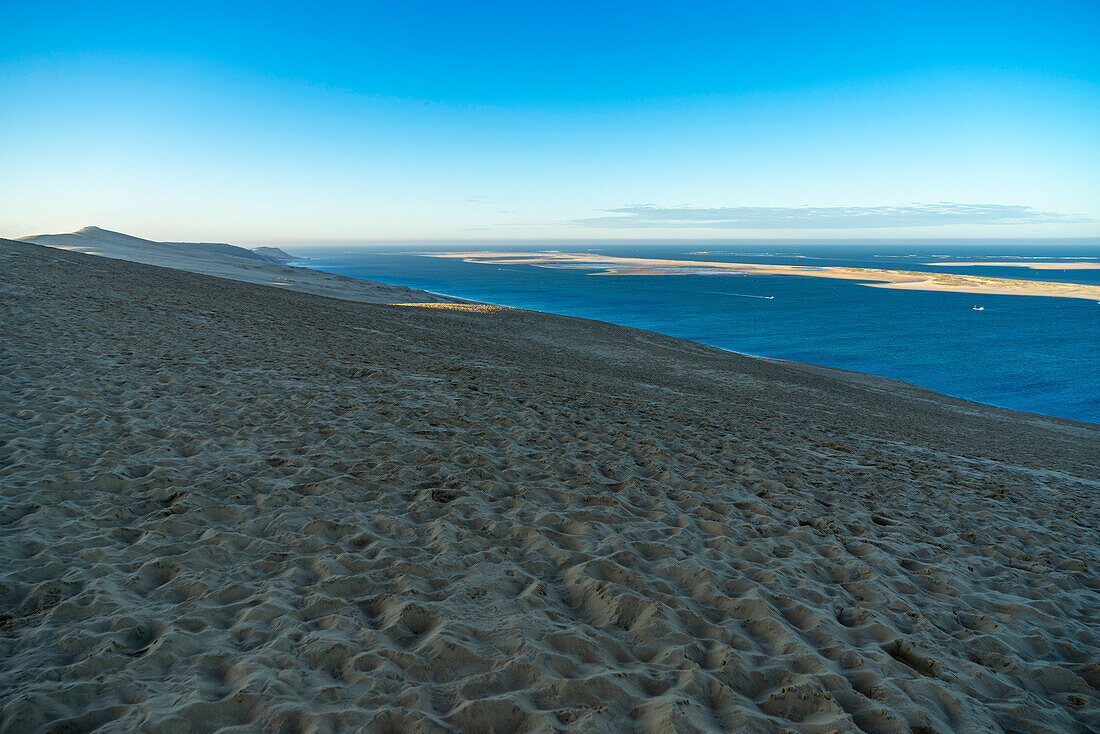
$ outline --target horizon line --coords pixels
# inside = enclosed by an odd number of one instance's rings
[[[1075,242],[1100,244],[1100,235],[1094,236],[999,237],[995,236],[896,237],[853,236],[849,237],[798,237],[714,238],[670,238],[666,237],[636,238],[573,237],[563,238],[486,237],[450,238],[445,237],[423,238],[354,238],[297,240],[293,239],[271,240],[295,245],[322,244],[384,244],[397,243],[478,242],[576,243],[590,242],[594,243],[653,244],[744,244],[760,242],[788,242],[804,244],[824,243],[881,242],[948,242],[971,241],[1006,242]]]

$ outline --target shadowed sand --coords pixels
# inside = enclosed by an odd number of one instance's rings
[[[427,256],[462,259],[466,262],[485,264],[519,264],[549,267],[574,267],[578,264],[591,264],[595,266],[609,266],[598,275],[675,275],[705,272],[734,272],[744,274],[792,275],[861,281],[862,285],[881,288],[1005,295],[1046,296],[1100,300],[1100,286],[1060,282],[1035,281],[940,273],[831,266],[798,266],[621,257],[579,253],[492,252],[443,252],[439,253],[419,253]]]
[[[369,305],[12,242],[0,244],[0,731],[186,731],[755,732],[1083,732],[1100,730],[1099,426],[983,407],[882,378],[742,356],[657,334],[596,322],[473,304]]]

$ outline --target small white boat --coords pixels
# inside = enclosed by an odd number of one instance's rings
[[[972,309],[974,311],[984,311],[984,307],[975,305]]]

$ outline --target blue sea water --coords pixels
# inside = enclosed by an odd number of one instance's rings
[[[661,332],[738,352],[854,370],[908,381],[949,395],[1003,407],[1100,424],[1100,302],[1069,298],[966,294],[874,288],[851,281],[786,275],[601,275],[598,267],[549,268],[526,265],[488,265],[424,256],[423,252],[468,250],[537,251],[555,250],[632,257],[904,269],[1100,285],[1100,270],[1073,270],[1075,260],[1100,261],[1100,243],[935,242],[856,245],[806,243],[617,245],[598,244],[419,246],[309,248],[303,265],[328,272],[413,287],[483,302],[596,319]],[[1018,267],[929,267],[920,263],[948,260],[1065,260],[1066,270],[1035,270]]]

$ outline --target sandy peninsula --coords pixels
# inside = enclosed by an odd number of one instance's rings
[[[789,275],[861,281],[863,285],[882,288],[1002,295],[1046,296],[1100,300],[1100,286],[1059,282],[1032,281],[946,273],[829,266],[799,266],[622,257],[584,253],[482,252],[421,253],[433,257],[456,258],[472,263],[491,264],[520,264],[547,267],[572,267],[589,264],[603,268],[601,275],[676,275],[706,272],[735,272],[745,274]]]
[[[376,305],[11,241],[0,245],[0,732],[120,731],[199,732],[1090,732],[1100,727],[1100,426],[994,409],[867,375],[746,357],[678,339],[604,323],[473,304]]]

